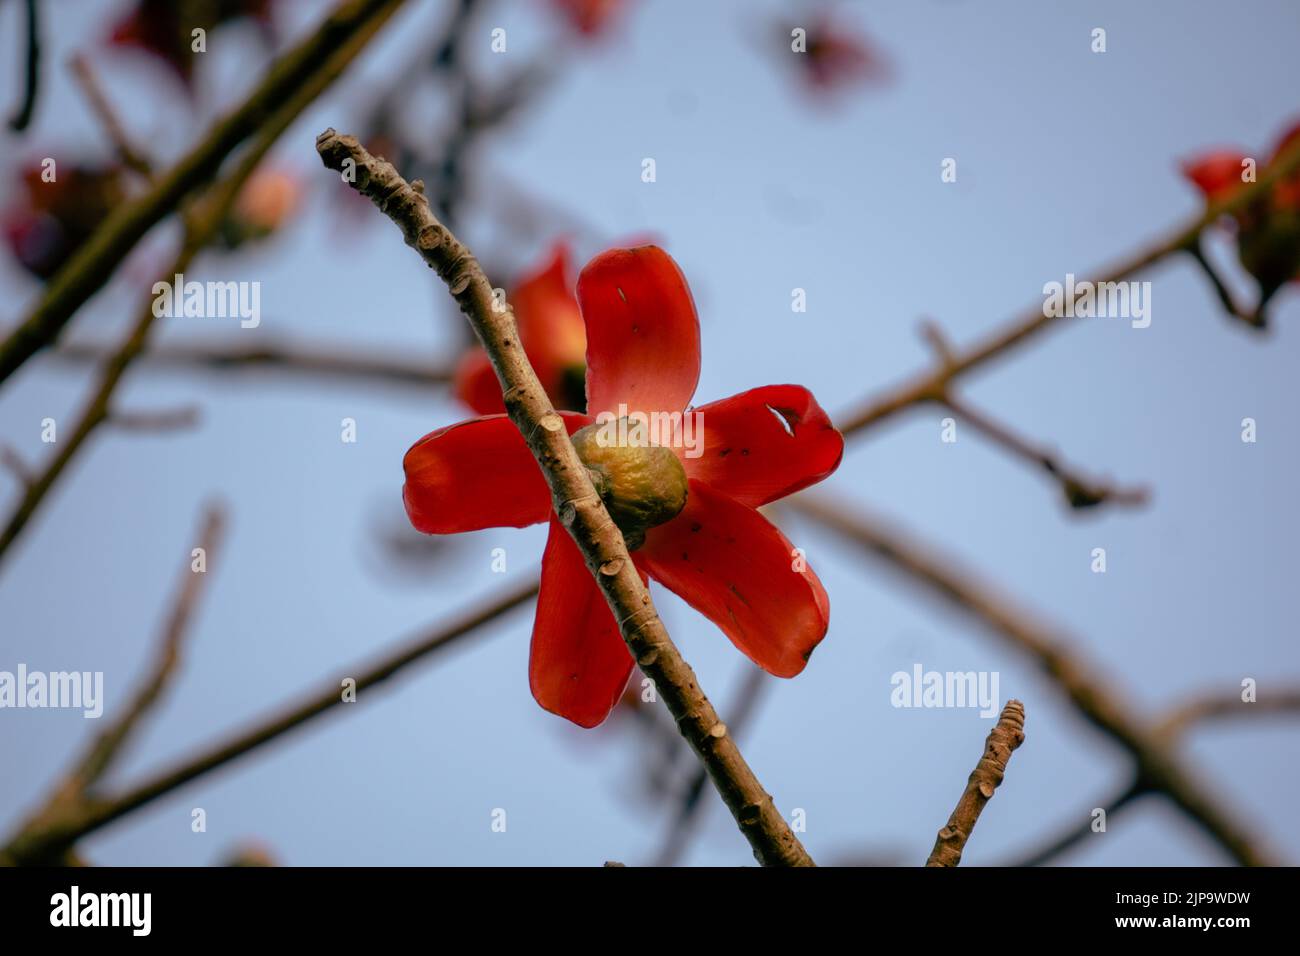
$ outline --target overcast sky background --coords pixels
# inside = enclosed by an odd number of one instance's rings
[[[836,8],[888,53],[894,82],[816,105],[794,81],[786,37],[770,21],[787,4],[635,2],[603,43],[575,47],[542,5],[497,1],[477,22],[476,68],[491,76],[546,54],[562,59],[558,82],[479,154],[481,192],[499,176],[608,236],[659,235],[691,282],[703,321],[702,402],[768,383],[805,383],[834,415],[928,362],[916,325],[926,315],[967,343],[1039,301],[1044,282],[1094,273],[1193,217],[1201,205],[1176,163],[1206,147],[1237,144],[1263,157],[1297,114],[1299,7],[1283,0],[1233,8],[1210,2],[844,2]],[[1261,696],[1300,677],[1294,640],[1299,296],[1285,292],[1267,338],[1229,324],[1204,279],[1182,259],[1153,269],[1153,324],[1083,318],[969,380],[967,397],[1087,471],[1155,489],[1150,507],[1072,517],[1047,479],[960,427],[957,444],[940,443],[940,412],[921,409],[854,441],[828,488],[889,515],[1063,627],[1133,709],[1154,716],[1192,692],[1236,693],[1243,677],[1257,678]],[[420,435],[466,414],[439,392],[136,370],[120,395],[130,409],[202,404],[202,426],[178,436],[100,435],[57,488],[0,570],[0,670],[104,670],[108,716],[124,701],[149,657],[206,499],[223,497],[232,517],[172,692],[112,779],[125,784],[348,672],[401,639],[536,574],[544,530],[486,532],[464,540],[425,576],[393,570],[376,542],[375,523],[398,514],[402,454]],[[528,609],[518,610],[454,650],[277,745],[173,794],[84,842],[94,863],[204,865],[251,838],[288,864],[636,864],[654,857],[674,807],[643,795],[652,747],[624,723],[585,733],[540,710],[527,691]],[[1127,778],[1126,755],[1085,725],[1024,659],[810,525],[788,529],[831,594],[831,631],[800,678],[772,682],[741,746],[781,809],[806,811],[808,851],[822,863],[864,855],[921,863],[974,766],[990,724],[973,711],[893,709],[889,675],[901,669],[998,671],[1000,695],[1025,701],[1028,739],[965,852],[968,864],[997,863],[1077,820]],[[414,0],[362,62],[284,138],[275,158],[300,169],[312,190],[308,211],[268,250],[208,260],[201,277],[262,282],[262,327],[241,331],[236,320],[168,319],[162,339],[223,336],[235,346],[290,336],[397,349],[438,362],[457,339],[444,295],[387,221],[340,218],[312,141],[323,127],[354,128],[366,85],[386,81],[442,22],[444,4]],[[1183,748],[1205,781],[1283,859],[1300,862],[1300,833],[1292,827],[1300,752],[1295,723],[1264,719],[1202,727]],[[32,133],[3,140],[10,172],[21,158],[104,146],[63,65],[70,52],[94,43],[124,4],[49,0],[44,98]],[[0,711],[0,825],[9,830],[42,796],[99,725],[71,711]],[[1060,861],[1076,865],[1217,864],[1226,857],[1166,804],[1148,800]],[[134,133],[162,156],[178,156],[201,126],[160,66],[98,49],[96,63]],[[70,424],[88,386],[86,372],[38,359],[0,391],[0,440],[41,461],[40,419]],[[656,587],[663,618],[725,718],[748,664],[713,625]],[[76,319],[74,336],[102,341],[124,327],[165,254],[165,230]],[[200,116],[235,101],[261,72],[251,31],[219,33],[200,66]],[[750,852],[713,795],[687,863],[746,865]],[[19,4],[0,4],[0,104],[17,101]],[[19,320],[39,289],[6,258],[0,266],[0,324]],[[327,5],[293,0],[282,23],[295,36]],[[440,111],[423,97],[408,119],[436,130]],[[488,54],[492,27],[508,29],[509,53]],[[358,443],[340,442],[340,418],[357,419]],[[490,572],[492,548],[507,548],[507,576]],[[1108,573],[1090,573],[1092,548],[1107,548]],[[807,289],[808,313],[790,312],[791,288]],[[958,183],[940,183],[943,158],[958,160]],[[1258,443],[1239,440],[1245,416],[1258,420]],[[641,183],[642,158],[656,158],[658,182]],[[1089,51],[1095,26],[1107,29],[1108,52]],[[206,809],[207,833],[190,832],[192,808]],[[493,808],[508,811],[507,833],[491,832]],[[471,213],[470,238],[492,232]],[[18,489],[3,475],[6,511]]]

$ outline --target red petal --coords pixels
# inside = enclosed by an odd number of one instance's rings
[[[542,563],[541,586],[530,651],[530,684],[534,697],[543,708],[584,727],[595,727],[608,716],[625,689],[634,662],[611,612],[570,535],[552,515],[548,540]]]
[[[824,637],[829,623],[829,602],[823,587],[811,570],[794,571],[796,560],[791,543],[757,511],[736,502],[702,482],[690,480],[687,504],[679,517],[648,532],[644,547],[633,554],[639,566],[716,623],[740,650],[770,674],[790,678],[802,671],[812,650]]]
[[[586,332],[570,278],[569,253],[567,243],[560,241],[553,246],[548,260],[540,269],[523,278],[510,294],[510,301],[517,320],[521,342],[540,381],[557,408],[580,409],[583,397],[578,387],[570,387],[569,376],[573,376],[573,386],[580,386],[585,361]]]
[[[1243,161],[1246,157],[1242,153],[1232,150],[1220,150],[1205,154],[1195,159],[1184,162],[1181,167],[1184,176],[1196,185],[1209,201],[1215,201],[1242,184]]]
[[[692,459],[679,450],[688,475],[706,482],[742,504],[754,507],[779,499],[824,479],[838,467],[843,453],[844,440],[808,389],[795,385],[775,385],[755,389],[693,409],[703,430],[702,454]]]
[[[501,387],[486,352],[479,346],[472,346],[463,354],[456,367],[453,380],[453,390],[458,399],[478,415],[482,416],[506,413]]]
[[[593,416],[603,411],[617,412],[621,402],[632,412],[681,411],[687,406],[698,382],[700,367],[699,323],[690,290],[677,264],[656,245],[612,250],[598,255],[587,265],[578,279],[577,294],[587,333],[587,412]]]
[[[425,436],[408,451],[403,462],[406,478],[402,494],[411,523],[421,532],[443,534],[477,530],[490,527],[521,527],[546,520],[551,510],[551,492],[517,428],[504,414],[473,419],[439,429]],[[591,421],[584,416],[565,412],[563,416],[570,434]]]

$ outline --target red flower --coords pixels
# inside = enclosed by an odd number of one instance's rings
[[[22,194],[0,216],[5,237],[14,257],[28,271],[42,280],[51,277],[67,259],[98,227],[102,221],[126,196],[123,170],[116,165],[99,165],[61,160],[52,169],[53,180],[46,182],[44,166],[34,162],[20,170]]]
[[[703,429],[695,438],[663,447],[604,446],[593,432],[614,416],[669,415],[687,410],[700,373],[699,324],[690,291],[676,263],[658,247],[608,250],[590,262],[579,277],[576,294],[587,330],[586,413],[561,412],[577,446],[611,512],[629,540],[634,563],[644,579],[654,577],[716,623],[739,649],[771,674],[790,678],[799,673],[827,631],[829,608],[825,590],[788,540],[755,509],[826,478],[840,464],[844,441],[808,390],[794,385],[766,386],[693,409],[687,415]],[[602,723],[621,695],[634,665],[618,627],[574,542],[555,516],[548,487],[518,431],[505,415],[490,415],[442,428],[422,438],[406,454],[404,499],[411,522],[421,532],[442,534],[551,521],[529,662],[531,689],[540,706],[587,728]]]
[[[624,0],[551,0],[552,5],[570,24],[576,31],[585,37],[594,37],[602,32],[624,4]]]
[[[1194,184],[1210,202],[1218,201],[1243,184],[1248,153],[1232,148],[1224,148],[1206,152],[1181,164],[1183,175]],[[1277,211],[1300,213],[1300,171],[1296,171],[1273,187],[1271,207]],[[1280,139],[1267,162],[1260,164],[1259,172],[1263,171],[1300,138],[1300,122],[1296,122]]]
[[[1219,149],[1183,163],[1181,168],[1185,177],[1196,185],[1210,202],[1218,201],[1243,183],[1245,154],[1231,149]]]
[[[1233,213],[1231,219],[1236,228],[1238,254],[1243,266],[1259,283],[1260,297],[1256,312],[1258,327],[1265,327],[1264,308],[1281,287],[1300,278],[1300,171],[1296,171],[1275,184],[1267,196],[1248,202]],[[1253,182],[1242,184],[1247,154],[1231,149],[1218,149],[1181,164],[1183,173],[1204,195],[1208,202],[1214,202]],[[1259,172],[1265,171],[1277,158],[1300,138],[1300,123],[1296,123],[1282,136],[1266,163],[1260,164]]]
[[[510,300],[517,320],[521,343],[546,392],[556,407],[581,410],[585,407],[584,388],[586,333],[572,285],[568,245],[562,241],[553,246],[548,260],[540,269],[524,277],[513,290]],[[479,415],[505,412],[500,385],[486,354],[477,344],[465,352],[456,368],[453,389],[458,398]]]
[[[820,14],[805,30],[802,51],[795,51],[803,79],[813,93],[821,96],[862,84],[883,82],[889,78],[890,70],[885,58],[866,37],[836,23],[827,14]],[[785,32],[785,42],[790,43],[793,51],[796,40],[792,35],[795,25],[791,25]]]
[[[244,18],[253,18],[262,29],[264,35],[270,34],[272,0],[137,0],[134,10],[113,28],[109,41],[113,46],[132,46],[148,51],[165,61],[189,89],[192,82],[194,61],[193,30],[199,28],[209,32],[223,24]]]

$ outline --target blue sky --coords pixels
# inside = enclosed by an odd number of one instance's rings
[[[1040,300],[1043,283],[1090,273],[1163,236],[1201,208],[1176,164],[1204,147],[1234,143],[1263,155],[1299,112],[1295,45],[1300,9],[1279,0],[1237,14],[1211,3],[926,2],[840,3],[836,9],[889,53],[895,80],[824,108],[801,93],[768,23],[781,4],[636,2],[605,43],[573,48],[538,4],[495,2],[479,20],[475,67],[486,77],[546,56],[560,61],[556,83],[480,152],[465,231],[512,269],[541,254],[549,236],[502,245],[482,210],[504,180],[611,238],[650,232],[662,238],[692,284],[703,323],[702,402],[771,382],[804,383],[834,415],[928,363],[917,320],[931,316],[959,343],[972,341]],[[854,441],[828,487],[914,530],[1064,629],[1134,710],[1155,716],[1187,694],[1259,680],[1260,693],[1300,678],[1293,638],[1298,298],[1285,292],[1266,338],[1231,325],[1190,263],[1173,259],[1141,276],[1153,282],[1151,327],[1083,318],[966,381],[966,397],[1089,472],[1153,487],[1149,507],[1070,516],[1045,478],[960,426],[956,444],[941,443],[938,410],[919,410]],[[0,668],[104,670],[108,712],[124,700],[148,656],[205,500],[220,495],[232,514],[178,681],[113,780],[129,783],[507,586],[490,568],[492,548],[506,548],[510,583],[534,575],[544,539],[541,528],[478,533],[420,576],[390,568],[375,542],[375,521],[398,516],[402,453],[417,437],[465,414],[439,392],[136,371],[121,396],[132,409],[200,403],[200,427],[168,437],[101,434],[81,456],[0,569]],[[654,751],[624,725],[586,734],[539,710],[527,691],[528,610],[517,610],[461,647],[281,744],[176,793],[85,841],[87,856],[104,864],[206,864],[248,838],[292,864],[633,864],[654,857],[674,805],[643,790]],[[1126,778],[1126,757],[1085,725],[1026,661],[811,525],[789,528],[831,594],[832,629],[800,678],[772,682],[741,746],[782,810],[805,809],[807,849],[824,863],[867,853],[920,863],[976,760],[989,725],[972,711],[892,708],[890,674],[901,669],[998,671],[1001,693],[1026,702],[1028,739],[967,849],[968,864],[997,863],[1071,822]],[[438,26],[442,5],[414,0],[360,65],[286,135],[275,155],[313,183],[309,209],[269,250],[206,260],[203,277],[261,281],[263,323],[249,331],[233,320],[166,320],[161,340],[221,337],[235,346],[292,336],[443,358],[458,336],[444,294],[386,221],[340,221],[311,143],[323,127],[355,128],[365,95]],[[1294,724],[1260,719],[1198,729],[1183,749],[1207,783],[1282,859],[1300,860],[1300,836],[1289,826],[1300,756]],[[178,156],[218,105],[232,103],[255,77],[256,43],[236,30],[203,60],[196,118],[151,65],[118,56],[96,60],[131,129],[162,156]],[[98,130],[60,65],[122,6],[49,2],[46,98],[28,140],[6,139],[9,157],[99,145]],[[40,798],[95,725],[61,710],[0,712],[0,819],[7,827]],[[1074,864],[1215,864],[1226,858],[1173,809],[1150,800],[1062,860]],[[0,391],[0,438],[38,461],[40,418],[70,419],[88,385],[84,372],[38,359]],[[665,591],[654,591],[665,621],[724,717],[748,666],[716,628]],[[116,334],[145,293],[170,233],[165,230],[79,315],[72,334],[97,341]],[[735,865],[751,856],[713,797],[687,863]],[[7,261],[0,267],[0,324],[21,318],[38,289]],[[412,98],[408,122],[437,130],[443,108],[432,91]],[[298,1],[286,21],[300,29],[325,5]],[[16,37],[18,4],[0,6],[0,34]],[[491,27],[508,29],[509,53],[488,53]],[[16,69],[0,76],[0,103],[17,99]],[[341,418],[358,421],[358,442],[339,442]],[[790,312],[791,288],[807,289],[808,312]],[[1259,441],[1240,442],[1241,418],[1258,421]],[[1107,548],[1107,574],[1089,571],[1094,547]],[[957,158],[958,182],[939,181],[943,158]],[[206,809],[207,833],[190,832],[192,808]],[[656,158],[657,182],[640,181],[642,158]],[[1107,53],[1089,51],[1096,26],[1107,29]],[[490,830],[494,808],[508,811],[507,832]]]

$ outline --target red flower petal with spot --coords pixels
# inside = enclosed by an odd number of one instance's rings
[[[634,662],[611,612],[571,536],[553,515],[547,544],[542,561],[541,585],[530,650],[530,686],[535,699],[543,708],[584,727],[593,727],[602,722],[614,707],[627,684]]]
[[[495,527],[521,527],[545,521],[551,512],[551,495],[545,481],[516,426],[504,415],[482,417],[439,429],[423,437],[407,452],[403,463],[406,479],[402,493],[408,516],[416,529],[429,534],[449,534]],[[569,435],[591,420],[574,413],[563,414]]]
[[[631,249],[615,249],[598,255],[584,268],[578,280],[577,295],[587,332],[586,411],[594,417],[604,410],[617,414],[621,403],[631,412],[680,411],[686,408],[695,390],[700,372],[699,324],[694,302],[685,279],[675,262],[659,247],[645,246]]]
[[[679,450],[687,475],[706,482],[742,504],[757,507],[786,496],[824,479],[839,466],[845,442],[807,388],[795,385],[777,385],[758,388],[694,409],[703,428],[702,455],[690,457]]]
[[[829,620],[829,602],[821,583],[781,532],[762,515],[697,480],[690,480],[686,508],[672,521],[648,531],[644,547],[633,554],[636,564],[718,625],[739,649],[763,669],[778,677],[793,677],[802,671],[813,649],[825,636]]]

